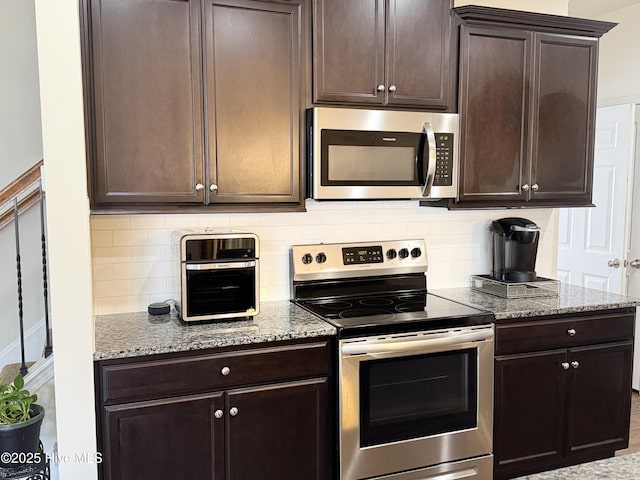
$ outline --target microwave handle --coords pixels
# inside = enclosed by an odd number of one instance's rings
[[[424,179],[422,195],[426,197],[430,196],[431,188],[432,188],[435,176],[436,164],[436,145],[435,134],[431,122],[423,122],[422,134],[426,136],[427,148],[428,148],[427,169]],[[424,151],[420,154],[424,156]],[[423,170],[422,168],[421,168],[421,175]]]

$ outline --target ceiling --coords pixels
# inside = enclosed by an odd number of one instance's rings
[[[569,15],[577,17],[590,18],[594,18],[611,11],[617,10],[634,4],[640,3],[640,0],[569,0]]]

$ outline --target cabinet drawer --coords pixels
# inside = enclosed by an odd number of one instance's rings
[[[206,391],[225,389],[244,385],[297,379],[306,377],[327,376],[329,372],[329,347],[326,341],[312,343],[252,349],[197,356],[106,365],[100,369],[103,404],[109,404],[148,399]]]
[[[575,346],[631,339],[633,334],[635,314],[631,313],[614,313],[589,316],[563,317],[506,324],[500,324],[496,325],[495,353],[499,355],[560,348],[567,348]]]

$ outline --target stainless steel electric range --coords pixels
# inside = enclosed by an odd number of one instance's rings
[[[426,288],[427,254],[424,240],[391,241],[293,246],[291,250],[292,298],[294,302],[335,326],[338,333],[338,385],[339,479],[344,480],[380,479],[391,480],[432,480],[457,478],[492,479],[493,355],[493,315],[428,293]]]

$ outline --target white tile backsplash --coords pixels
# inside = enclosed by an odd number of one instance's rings
[[[91,220],[92,242],[94,307],[97,314],[116,313],[145,310],[149,303],[171,298],[171,231],[176,228],[209,228],[222,232],[234,230],[255,233],[260,237],[261,261],[261,300],[289,299],[290,295],[289,274],[289,248],[294,244],[353,241],[371,241],[404,238],[425,238],[429,265],[427,276],[429,288],[468,286],[470,274],[489,273],[491,259],[488,226],[492,220],[509,216],[522,216],[540,225],[542,229],[536,269],[541,276],[556,277],[557,217],[552,209],[512,211],[507,210],[451,211],[436,207],[419,207],[417,202],[402,201],[348,202],[323,202],[307,201],[307,212],[184,215],[180,214],[132,215],[94,215]]]

